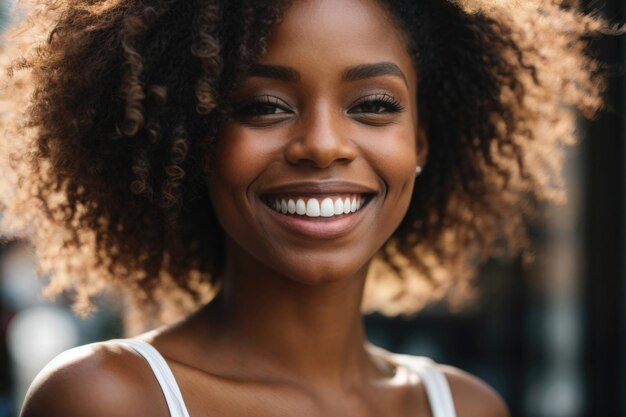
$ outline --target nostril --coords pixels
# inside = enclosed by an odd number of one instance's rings
[[[325,134],[312,132],[308,132],[299,138],[294,138],[285,149],[285,159],[290,163],[296,165],[303,165],[318,168],[327,168],[334,164],[346,164],[354,160],[357,156],[357,149],[355,145],[351,140],[343,138],[333,134]]]

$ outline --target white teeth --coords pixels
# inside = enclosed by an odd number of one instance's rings
[[[334,214],[337,215],[343,214],[343,202],[341,199],[337,199],[335,202],[334,207]]]
[[[334,204],[331,198],[326,198],[322,201],[321,206],[321,216],[324,217],[332,217],[334,214]]]
[[[320,212],[320,205],[317,199],[313,198],[311,198],[307,201],[306,208],[306,216],[309,217],[319,217],[321,213]]]
[[[351,203],[349,198],[346,198],[343,203],[343,213],[346,214],[350,213]]]
[[[305,215],[306,213],[306,205],[303,199],[298,199],[296,203],[296,213],[299,215]]]
[[[310,217],[325,217],[325,218],[357,212],[365,204],[365,199],[361,196],[356,196],[351,198],[340,198],[333,202],[333,198],[327,197],[322,199],[310,198],[307,200],[300,198],[296,200],[292,199],[276,199],[270,204],[275,211],[285,214],[295,214]]]

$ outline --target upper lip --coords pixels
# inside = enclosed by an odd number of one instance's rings
[[[260,190],[259,195],[280,194],[300,194],[313,195],[336,194],[343,193],[350,194],[377,193],[377,190],[365,185],[349,181],[335,180],[330,181],[304,181],[287,183],[266,187]]]

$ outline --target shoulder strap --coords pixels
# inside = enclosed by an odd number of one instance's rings
[[[166,400],[171,417],[190,417],[183,400],[182,395],[171,370],[164,358],[153,346],[146,342],[134,339],[113,339],[109,341],[130,346],[147,361],[157,379]]]
[[[448,382],[444,374],[436,367],[436,363],[430,359],[425,357],[418,357],[407,355],[399,355],[405,358],[407,364],[417,375],[423,383],[427,394],[433,417],[456,417],[453,399]]]

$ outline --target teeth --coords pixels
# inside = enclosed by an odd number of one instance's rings
[[[303,199],[298,199],[296,203],[296,213],[299,215],[305,215],[306,213],[306,206]]]
[[[306,216],[309,217],[319,217],[320,215],[320,205],[318,200],[314,198],[312,198],[308,200],[306,207]]]
[[[362,207],[365,201],[363,197],[359,196],[345,197],[333,199],[329,197],[323,198],[310,198],[306,199],[300,198],[292,198],[274,199],[270,206],[276,211],[285,214],[295,214],[310,217],[323,217],[327,218],[339,215],[343,215],[356,212]]]
[[[349,198],[346,198],[343,203],[344,208],[343,213],[346,214],[350,213],[351,211],[351,202]]]
[[[334,207],[334,214],[337,215],[343,214],[343,202],[341,199],[337,199],[335,202]]]
[[[288,207],[288,211],[290,214],[294,214],[296,211],[296,204],[291,198],[288,202],[287,207]]]
[[[334,205],[332,199],[328,198],[326,198],[322,201],[321,206],[321,216],[324,217],[330,217],[334,216]]]

